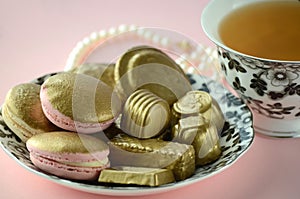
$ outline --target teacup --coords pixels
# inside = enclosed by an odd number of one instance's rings
[[[225,45],[219,37],[218,28],[222,19],[236,8],[251,3],[258,2],[258,0],[212,0],[203,11],[201,21],[202,27],[204,31],[210,39],[217,46],[220,64],[226,80],[251,110],[253,115],[253,124],[256,132],[275,137],[300,137],[300,61],[292,61],[272,60],[248,55],[237,51]]]

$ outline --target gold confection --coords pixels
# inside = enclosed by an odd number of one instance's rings
[[[183,180],[189,177],[194,174],[195,168],[195,152],[193,146],[179,143],[175,142],[171,142],[154,139],[145,139],[143,140],[128,136],[124,134],[119,134],[108,142],[110,149],[110,154],[109,158],[112,166],[124,166],[145,167],[162,168],[166,168],[172,170],[176,180]]]
[[[116,64],[115,71],[115,80],[117,84],[116,88],[127,98],[130,95],[137,89],[146,89],[152,92],[158,96],[164,99],[171,105],[181,97],[188,91],[192,90],[191,86],[183,70],[176,63],[173,59],[163,52],[157,49],[147,46],[139,46],[129,50],[120,57]]]
[[[225,122],[225,119],[222,111],[217,101],[213,98],[212,99],[212,105],[210,109],[203,113],[202,114],[206,119],[206,120],[210,121],[210,122],[215,124],[217,129],[218,133],[221,133],[222,130]]]
[[[54,108],[58,110],[63,114],[75,120],[80,122],[95,123],[107,121],[112,120],[120,111],[120,102],[118,97],[113,91],[113,89],[104,83],[97,79],[83,74],[77,74],[69,72],[58,74],[49,78],[44,82],[43,87],[47,89],[47,95],[49,100]]]
[[[174,104],[171,110],[171,125],[173,126],[178,123],[178,121],[182,118],[184,118],[190,116],[194,116],[200,114],[205,117],[205,119],[214,124],[217,128],[218,132],[221,132],[225,122],[225,119],[222,111],[219,106],[219,105],[215,99],[208,93],[204,91],[194,90],[195,91],[190,91],[188,92]]]
[[[206,92],[197,90],[193,90],[188,92],[181,98],[175,103],[174,103],[173,107],[174,111],[182,115],[191,115],[197,113],[203,113],[208,110],[211,106],[212,102],[212,97]]]
[[[60,131],[45,133],[35,135],[28,140],[26,144],[38,149],[42,151],[57,153],[91,153],[101,151],[108,150],[108,145],[101,140],[95,137],[83,134],[80,134],[72,132]]]
[[[24,142],[33,135],[39,133],[47,132],[59,129],[49,121],[44,114],[41,106],[40,97],[40,86],[36,84],[30,83],[24,83],[16,86],[9,90],[6,96],[5,102],[2,108],[2,112],[3,118],[5,122],[12,131]]]
[[[158,186],[165,184],[170,183],[175,181],[173,174],[170,170],[166,169],[153,168],[135,167],[131,167],[121,166],[123,167],[118,167],[102,170],[99,177],[98,181],[100,182],[109,183],[113,183],[130,185],[134,185],[151,186],[151,187]]]
[[[74,68],[71,69],[70,72],[74,72],[75,73],[88,75],[96,78],[102,81],[111,87],[114,88],[115,84],[114,76],[114,72],[115,64],[97,63],[85,63],[78,67]]]
[[[120,126],[123,131],[132,136],[139,138],[150,138],[155,136],[162,132],[166,128],[169,123],[170,117],[170,111],[168,103],[154,94],[144,89],[140,89],[133,93],[127,100],[124,106],[121,118],[121,122]]]
[[[173,140],[181,143],[188,144],[192,144],[195,150],[196,165],[204,165],[212,162],[219,158],[221,154],[221,149],[220,147],[218,134],[216,126],[212,123],[210,124],[201,114],[196,116],[190,116],[179,120],[178,125],[175,125],[172,132],[173,136]]]

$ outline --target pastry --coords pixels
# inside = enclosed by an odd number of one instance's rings
[[[166,169],[153,168],[139,167],[126,167],[122,166],[124,167],[117,167],[103,170],[100,175],[98,180],[99,182],[110,183],[124,184],[129,185],[152,186],[150,187],[158,186],[176,181],[173,174],[170,170]]]
[[[141,88],[146,89],[160,97],[166,100],[170,105],[177,101],[181,97],[188,91],[192,90],[190,83],[184,72],[176,62],[170,57],[162,51],[158,49],[148,46],[138,46],[130,49],[121,56],[118,60],[115,67],[115,75],[116,89],[126,98],[132,94],[136,90]]]
[[[120,103],[117,96],[109,86],[97,79],[87,75],[68,72],[69,73],[61,73],[48,78],[42,85],[40,94],[43,111],[49,120],[58,126],[66,130],[82,133],[93,133],[101,131],[110,126],[117,117],[120,112]]]
[[[32,137],[26,142],[26,146],[30,154],[30,158],[34,165],[44,171],[67,179],[84,180],[96,180],[99,176],[101,170],[110,166],[110,163],[108,158],[109,150],[108,145],[104,142],[94,137],[88,135],[73,133],[75,132],[65,132],[61,131],[59,132],[55,132],[38,134]]]
[[[154,137],[160,133],[166,128],[169,123],[170,115],[170,109],[168,104],[166,101],[152,93],[144,89],[140,89],[133,93],[127,100],[124,106],[121,118],[121,122],[120,126],[122,130],[128,134],[135,137],[144,139]]]
[[[24,83],[16,86],[10,89],[6,96],[5,101],[2,107],[2,112],[3,118],[8,127],[23,141],[26,142],[29,138],[35,134],[58,130],[59,128],[57,127],[48,120],[44,114],[42,109],[39,94],[40,96],[40,86],[36,84],[30,83]]]

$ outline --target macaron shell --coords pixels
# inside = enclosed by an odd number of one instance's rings
[[[75,133],[74,132],[58,131],[59,132],[54,132],[38,134],[32,137],[26,142],[26,146],[30,154],[30,158],[34,165],[44,171],[64,178],[80,180],[96,180],[101,170],[110,166],[110,161],[108,160],[109,148],[105,142],[95,137],[87,135]]]
[[[77,74],[69,72],[70,73],[61,73],[47,79],[42,86],[41,91],[41,100],[43,109],[47,117],[58,126],[67,130],[92,133],[103,130],[109,126],[113,122],[120,112],[120,101],[116,94],[114,94],[113,89],[104,83],[97,79],[83,74]],[[76,129],[76,125],[83,128]],[[68,128],[69,124],[73,127]],[[74,128],[74,123],[76,124]]]
[[[48,133],[38,134],[30,138],[26,143],[26,145],[29,151],[39,151],[40,155],[44,152],[52,154],[56,154],[60,156],[64,154],[83,154],[88,155],[98,152],[103,155],[96,157],[100,159],[105,158],[108,154],[109,148],[105,142],[95,137],[87,135],[70,132],[58,131],[56,132],[52,132]]]
[[[44,171],[55,175],[64,178],[76,180],[95,180],[98,178],[101,171],[102,170],[110,166],[110,164],[103,165],[103,167],[87,167],[71,166],[67,165],[54,161],[50,160],[46,158],[38,157],[30,154],[30,158],[34,165]]]
[[[24,142],[33,135],[35,134],[57,130],[60,129],[50,122],[44,114],[42,109],[39,95],[40,93],[40,86],[36,84],[30,83],[25,84],[21,84],[14,87],[7,93],[4,105],[3,104],[2,110],[3,118],[8,127]]]

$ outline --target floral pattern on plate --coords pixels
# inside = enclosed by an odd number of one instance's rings
[[[235,162],[251,145],[254,138],[254,133],[252,125],[252,115],[250,111],[244,103],[240,99],[236,97],[227,90],[219,83],[206,77],[193,74],[189,74],[188,76],[194,89],[203,90],[209,92],[218,102],[225,116],[226,120],[223,131],[220,134],[220,143],[222,150],[222,155],[218,160],[208,165],[197,168],[195,174],[188,179],[178,182],[172,183],[157,187],[116,186],[99,184],[96,182],[83,182],[64,179],[45,173],[34,166],[29,159],[29,153],[26,148],[25,144],[9,129],[3,120],[1,112],[0,115],[0,139],[1,145],[5,152],[9,155],[18,163],[28,170],[47,179],[70,188],[92,193],[111,195],[142,195],[151,194],[173,190],[202,180],[224,170],[226,168]],[[49,74],[33,80],[34,83],[41,84],[49,77],[55,74]]]

